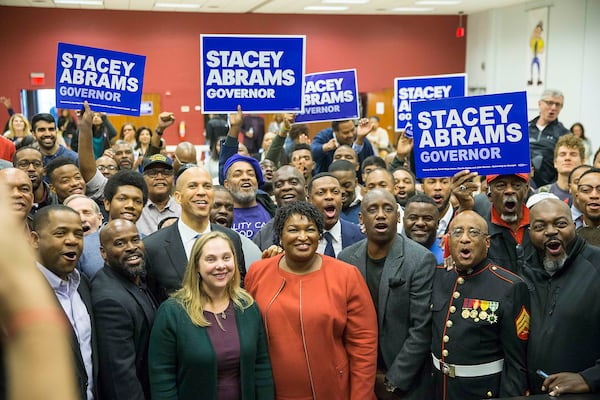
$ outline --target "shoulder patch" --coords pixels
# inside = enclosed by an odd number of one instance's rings
[[[499,278],[513,284],[520,282],[524,282],[522,278],[516,274],[502,267],[498,266],[494,264],[490,264],[491,268],[490,269],[491,272]]]
[[[528,340],[529,335],[529,331],[530,315],[524,306],[522,306],[521,310],[515,320],[515,324],[517,336],[523,341]]]

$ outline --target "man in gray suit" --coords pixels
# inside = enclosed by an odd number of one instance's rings
[[[375,389],[378,399],[419,399],[430,398],[428,390],[431,386],[428,378],[431,364],[429,353],[431,337],[431,315],[429,310],[432,280],[436,264],[435,257],[426,248],[397,234],[398,207],[394,197],[390,192],[378,188],[367,192],[363,199],[359,216],[360,222],[365,226],[367,238],[352,245],[341,252],[338,258],[357,267],[365,279],[371,293],[378,316],[379,337],[378,356],[378,371]]]

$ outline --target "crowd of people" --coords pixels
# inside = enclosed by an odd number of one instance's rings
[[[531,173],[480,176],[467,170],[445,177],[415,179],[413,139],[402,133],[393,147],[377,117],[332,122],[331,128],[311,134],[310,125],[294,123],[294,114],[277,114],[269,125],[261,115],[244,115],[241,107],[227,119],[212,115],[205,127],[211,154],[201,161],[192,142],[179,142],[173,154],[166,154],[163,133],[176,122],[174,113],[161,112],[154,128],[124,124],[117,132],[106,115],[94,112],[87,104],[77,119],[66,110],[57,121],[51,114],[36,114],[29,120],[1,99],[11,114],[0,154],[6,162],[0,170],[0,218],[6,223],[1,235],[0,340],[0,398],[96,399],[343,400],[469,400],[547,393],[552,396],[600,391],[600,346],[594,344],[600,331],[600,304],[593,299],[600,287],[600,171],[582,124],[574,124],[570,132],[557,120],[565,100],[560,91],[547,90],[538,101],[539,115],[529,123]],[[33,383],[26,379],[32,372],[41,377]]]

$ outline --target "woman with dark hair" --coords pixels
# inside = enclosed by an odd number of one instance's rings
[[[570,128],[570,132],[574,135],[580,138],[583,142],[585,150],[585,156],[582,161],[585,163],[589,163],[593,148],[590,139],[585,136],[585,130],[583,126],[580,122],[575,122]]]
[[[284,253],[274,257],[261,260],[253,264],[245,278],[246,289],[252,294],[262,311],[273,370],[276,398],[290,400],[320,399],[353,400],[369,400],[375,398],[374,392],[377,358],[377,323],[375,310],[366,284],[357,268],[333,258],[316,253],[320,238],[324,231],[324,217],[314,205],[304,202],[295,202],[278,209],[274,222],[274,229],[280,240]]]
[[[204,161],[204,167],[209,173],[213,179],[218,178],[219,174],[219,159],[221,143],[222,140],[225,139],[225,136],[221,136],[216,139],[214,146],[211,144],[210,157]]]
[[[149,371],[152,399],[198,400],[270,400],[274,398],[273,380],[263,325],[258,307],[250,295],[240,287],[240,275],[233,244],[224,233],[218,231],[202,234],[194,244],[183,280],[182,288],[173,294],[158,310],[150,338],[149,359]]]
[[[145,157],[147,152],[150,147],[152,136],[152,130],[145,126],[141,126],[136,130],[134,140],[135,140],[134,153],[135,160],[134,169],[139,169],[144,157]]]
[[[94,159],[97,159],[102,156],[105,150],[110,148],[113,141],[117,134],[117,131],[104,113],[93,112],[92,127],[92,132]],[[72,150],[76,152],[78,151],[78,142],[79,130],[73,136],[71,143]]]
[[[64,140],[66,144],[70,147],[71,142],[73,136],[77,130],[77,123],[72,114],[70,110],[66,109],[61,109],[59,118],[58,119],[58,128],[61,133]]]

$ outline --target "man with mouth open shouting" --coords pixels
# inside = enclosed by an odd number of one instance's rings
[[[323,236],[320,240],[318,247],[317,252],[333,257],[336,257],[345,248],[356,242],[365,238],[365,236],[361,231],[359,225],[346,221],[340,218],[342,206],[342,189],[340,183],[336,177],[329,173],[319,173],[312,178],[308,185],[308,190],[309,202],[316,206],[324,215],[325,229]]]
[[[530,229],[531,241],[536,251],[526,261],[523,276],[530,288],[531,296],[531,332],[527,353],[530,387],[532,394],[546,392],[552,397],[570,393],[600,392],[600,348],[597,343],[600,330],[600,303],[597,298],[600,288],[600,249],[586,243],[584,239],[577,236],[569,207],[558,199],[544,199],[531,208]],[[536,375],[535,370],[542,370],[550,376],[544,379]],[[591,189],[598,192],[598,185]]]
[[[491,243],[487,257],[493,262],[519,275],[526,257],[533,251],[529,238],[529,209],[525,206],[529,189],[529,178],[528,174],[521,173],[509,175],[488,175],[486,179],[488,186],[487,198],[491,204],[491,208],[483,207],[477,201],[478,196],[473,200],[472,193],[478,188],[475,182],[478,178],[477,174],[465,170],[458,173],[452,178],[452,191],[460,203],[460,210],[472,209],[478,213],[487,221]]]
[[[527,286],[520,277],[492,263],[487,257],[490,246],[487,221],[471,210],[458,214],[451,223],[449,229],[449,244],[454,266],[449,270],[443,265],[436,268],[433,280],[431,308],[432,314],[432,340],[431,345],[436,399],[451,400],[475,400],[486,398],[517,396],[525,395],[528,387],[526,358],[527,342],[529,335],[529,295]]]
[[[75,368],[78,398],[92,400],[97,396],[98,369],[95,328],[88,280],[75,268],[83,248],[83,230],[79,214],[67,206],[61,205],[50,205],[39,210],[34,216],[31,237],[32,245],[36,253],[37,265],[39,269],[56,295],[58,301],[63,309],[72,329],[72,346]]]

